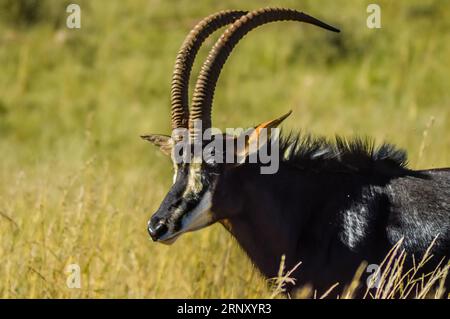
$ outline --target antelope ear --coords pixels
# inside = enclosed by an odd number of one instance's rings
[[[164,154],[170,157],[173,146],[173,141],[171,137],[167,135],[151,134],[147,135],[142,135],[141,138],[150,142],[156,146],[161,150],[163,154]]]
[[[292,112],[292,109],[290,111],[278,118],[265,122],[264,122],[245,132],[242,134],[248,134],[248,138],[246,135],[245,146],[243,150],[237,154],[238,158],[238,162],[243,162],[250,154],[259,150],[266,142],[270,138],[272,131],[271,129],[279,126]],[[267,136],[261,136],[261,133],[264,131]],[[263,141],[260,140],[261,137],[267,137]],[[257,146],[252,148],[252,144],[253,145]]]
[[[287,117],[291,115],[292,111],[292,109],[285,114],[280,117],[273,120],[268,121],[260,124],[256,126],[251,136],[249,137],[258,137],[261,131],[261,129],[274,128],[278,127]]]

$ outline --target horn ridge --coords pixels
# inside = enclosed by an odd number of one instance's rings
[[[246,14],[249,11],[224,10],[208,16],[200,21],[188,34],[179,50],[175,61],[171,85],[171,113],[172,129],[188,127],[189,108],[188,101],[188,90],[190,74],[195,57],[202,44],[208,36],[218,29],[233,22],[240,17]]]
[[[221,71],[227,59],[236,45],[247,33],[256,28],[267,23],[278,21],[285,21],[289,20],[303,22],[315,25],[334,32],[339,32],[339,30],[323,22],[304,13],[292,9],[276,8],[265,8],[250,12],[240,18],[228,27],[214,45],[204,63],[199,74],[195,87],[190,114],[189,123],[190,134],[192,139],[196,138],[200,132],[195,129],[194,123],[200,120],[202,123],[202,131],[211,127],[211,112],[215,88]]]

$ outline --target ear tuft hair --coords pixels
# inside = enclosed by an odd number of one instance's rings
[[[156,146],[166,155],[170,156],[173,146],[173,141],[171,137],[167,135],[155,134],[149,134],[147,135],[141,135],[141,138],[145,140],[150,142]]]

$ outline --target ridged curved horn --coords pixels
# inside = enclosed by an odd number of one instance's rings
[[[171,88],[171,111],[172,129],[181,128],[188,128],[189,107],[188,104],[188,90],[190,74],[195,57],[201,45],[208,36],[218,29],[233,22],[240,17],[246,14],[249,11],[243,11],[225,10],[208,16],[202,20],[193,28],[185,39],[176,57],[172,79]]]
[[[304,22],[315,25],[334,32],[339,32],[339,30],[312,17],[296,10],[279,8],[265,8],[250,12],[230,25],[214,45],[202,67],[196,83],[190,114],[189,125],[191,140],[195,140],[201,132],[198,132],[195,122],[201,120],[202,127],[202,131],[211,127],[211,111],[215,87],[222,68],[233,49],[236,45],[248,32],[257,27],[267,23],[278,21],[288,20]]]

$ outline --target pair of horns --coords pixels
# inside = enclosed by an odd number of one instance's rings
[[[179,51],[175,63],[171,88],[171,107],[172,129],[189,128],[190,137],[193,141],[205,130],[211,127],[211,113],[215,87],[222,68],[235,46],[247,33],[261,25],[277,21],[297,21],[312,24],[334,32],[339,32],[339,30],[308,15],[292,9],[274,8],[265,8],[249,12],[245,11],[223,11],[210,15],[198,23],[189,33]],[[228,24],[231,24],[217,41],[211,50],[202,67],[195,86],[192,103],[192,108],[189,113],[188,96],[189,77],[195,57],[203,41],[216,30]],[[201,121],[202,131],[196,129],[196,121]]]

